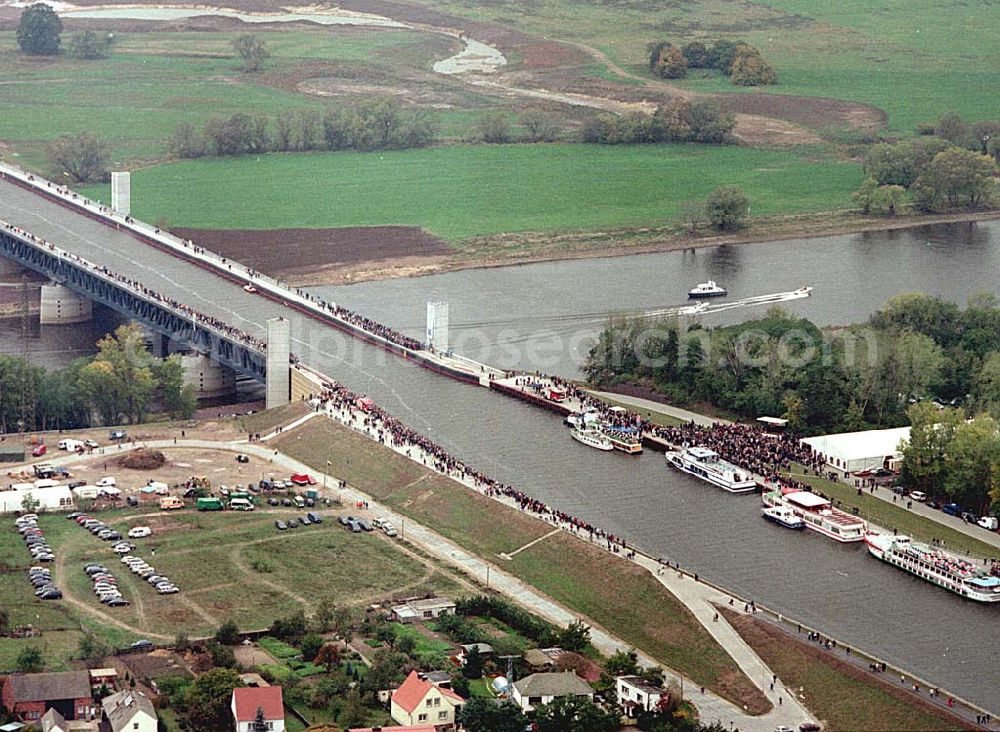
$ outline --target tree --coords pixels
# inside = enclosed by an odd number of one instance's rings
[[[40,505],[40,501],[34,497],[32,493],[28,490],[22,498],[21,505],[23,511],[27,513],[33,513],[37,511]]]
[[[996,171],[996,164],[992,158],[983,154],[959,148],[951,148],[936,154],[927,169],[916,183],[933,191],[933,202],[940,203],[944,198],[950,208],[963,204],[976,205],[989,199],[993,186],[992,177]]]
[[[98,341],[98,353],[91,362],[80,370],[78,387],[93,409],[100,414],[105,424],[117,424],[123,419],[136,423],[142,421],[156,385],[152,367],[154,361],[147,350],[142,332],[137,324],[126,324],[116,329],[114,333]]]
[[[758,52],[740,54],[732,61],[730,78],[733,84],[740,86],[749,86],[772,85],[777,83],[777,75],[772,66],[763,60]]]
[[[252,34],[243,34],[236,38],[232,44],[235,52],[242,62],[242,70],[246,73],[256,73],[261,71],[266,60],[271,56],[264,41]]]
[[[6,608],[0,607],[0,636],[6,636],[10,629],[10,618],[8,610]]]
[[[27,646],[20,651],[15,660],[15,667],[19,672],[26,673],[37,673],[42,671],[45,665],[43,656],[41,650],[36,646]]]
[[[416,640],[411,635],[404,635],[406,636],[399,637],[395,645],[395,649],[400,653],[404,655],[412,656],[416,649],[417,645]]]
[[[96,665],[111,654],[113,650],[108,642],[92,633],[87,632],[81,637],[78,647],[78,655],[82,659],[89,665]]]
[[[549,142],[557,138],[558,132],[558,128],[550,116],[540,110],[534,109],[529,109],[520,116],[520,122],[526,132],[527,139],[531,142]]]
[[[23,52],[30,55],[58,55],[60,47],[62,26],[61,21],[51,6],[43,3],[29,4],[22,12],[16,34],[18,44]]]
[[[76,182],[91,182],[104,179],[107,175],[107,155],[105,143],[91,133],[84,131],[72,136],[63,135],[50,142],[46,147],[46,153],[53,170],[57,175],[66,175]]]
[[[368,716],[368,711],[364,706],[359,692],[355,689],[351,689],[347,694],[344,706],[337,717],[338,724],[345,730],[365,724]]]
[[[704,68],[708,66],[708,49],[706,45],[699,41],[693,41],[683,45],[682,52],[687,61],[690,68]]]
[[[720,40],[715,43],[708,49],[706,57],[706,63],[709,67],[717,69],[725,75],[731,74],[731,66],[736,57],[741,54],[741,50],[750,46],[744,41],[738,40],[734,41],[728,40]]]
[[[182,716],[191,727],[201,730],[218,730],[228,728],[231,722],[230,702],[234,688],[240,688],[245,685],[240,679],[237,671],[230,668],[216,668],[203,673],[191,684],[185,695],[185,708]]]
[[[555,644],[568,651],[577,652],[581,652],[586,649],[590,642],[590,627],[580,620],[575,620],[562,630],[558,631]]]
[[[270,629],[270,634],[283,640],[297,640],[305,635],[307,629],[307,625],[304,612],[300,610],[284,618],[279,618],[274,620]]]
[[[679,215],[682,222],[690,236],[696,236],[698,231],[698,227],[706,220],[705,205],[701,202],[693,200],[689,200],[680,202],[679,209]]]
[[[390,649],[394,648],[397,638],[397,633],[395,627],[388,623],[380,623],[376,631],[375,636],[378,641],[384,644]]]
[[[509,116],[501,111],[494,111],[481,116],[476,123],[476,130],[478,138],[481,142],[493,144],[503,144],[511,141],[511,133]]]
[[[102,37],[93,31],[77,32],[71,37],[69,54],[73,57],[82,60],[96,60],[106,57],[109,44],[109,36]]]
[[[325,666],[327,673],[332,673],[334,669],[338,667],[340,663],[340,648],[334,643],[325,643],[319,650],[313,660],[314,664]]]
[[[750,200],[739,186],[720,186],[712,191],[706,202],[706,214],[708,219],[715,228],[721,231],[736,231],[745,227],[749,218]]]
[[[894,215],[905,194],[905,189],[899,185],[878,185],[876,178],[869,176],[863,182],[859,190],[854,193],[853,197],[864,215],[875,214]]]
[[[237,624],[234,620],[230,619],[224,622],[217,630],[214,637],[217,642],[223,645],[231,646],[240,643],[240,639],[239,628]]]
[[[527,725],[527,719],[521,710],[512,703],[506,703],[496,704],[491,700],[473,697],[464,704],[458,714],[458,721],[467,732],[523,732]]]
[[[175,127],[168,141],[168,148],[173,155],[183,158],[197,158],[206,154],[206,139],[191,122],[182,122]]]
[[[563,696],[555,698],[552,702],[537,707],[535,711],[535,720],[537,732],[616,732],[620,725],[619,715],[612,711],[603,709],[584,696]]]
[[[732,138],[732,133],[736,123],[735,116],[725,111],[717,101],[710,99],[699,99],[689,104],[687,118],[691,133],[691,139],[697,142],[720,144],[731,142]]]
[[[912,406],[907,413],[911,423],[909,439],[902,447],[903,461],[900,475],[902,482],[912,490],[920,490],[931,496],[939,495],[944,488],[946,472],[945,458],[958,424],[964,416],[957,410],[952,409],[938,410],[928,403],[919,403]]]
[[[308,660],[315,659],[324,645],[324,639],[319,634],[313,633],[308,633],[302,639],[299,646],[303,659]]]
[[[637,652],[633,649],[626,651],[619,651],[612,655],[605,664],[605,670],[609,675],[614,677],[626,675],[635,675],[639,672]]]
[[[863,181],[859,190],[852,194],[855,201],[858,205],[863,215],[868,215],[872,212],[872,208],[875,201],[878,189],[878,182],[876,178],[869,176]]]
[[[681,50],[673,45],[669,45],[661,49],[659,58],[654,66],[653,71],[662,78],[673,79],[678,79],[686,76],[688,67],[688,62]]]
[[[482,678],[483,672],[483,660],[477,645],[473,645],[466,655],[465,662],[462,668],[462,673],[465,678],[473,680]]]
[[[184,373],[180,356],[175,354],[163,359],[153,361],[151,365],[153,377],[156,383],[155,396],[165,411],[174,419],[187,419],[191,417],[197,408],[197,398],[193,385],[184,383]]]
[[[963,145],[968,135],[968,127],[962,118],[954,111],[948,111],[940,117],[935,127],[935,136],[947,140],[956,145]]]

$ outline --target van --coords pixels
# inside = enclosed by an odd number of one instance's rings
[[[59,449],[61,450],[73,452],[84,449],[84,445],[83,441],[72,439],[63,439],[58,444]]]
[[[50,464],[38,464],[33,467],[35,476],[39,478],[51,478],[55,473],[55,468]]]
[[[977,521],[977,525],[988,530],[993,531],[997,530],[1000,522],[996,516],[984,516]]]
[[[301,508],[305,507],[305,500],[300,496],[295,496],[293,499],[294,504],[297,508]]]
[[[921,491],[910,491],[909,498],[915,501],[922,502],[926,502],[927,498],[926,494]]]
[[[127,439],[127,434],[125,430],[113,430],[109,432],[109,440],[114,441],[119,441]]]
[[[44,456],[47,452],[47,446],[43,443],[38,445],[33,449],[31,453],[33,457],[39,457]]]
[[[95,482],[95,486],[100,487],[114,487],[116,484],[116,479],[113,477],[107,476],[103,477]]]
[[[169,496],[160,499],[159,504],[161,510],[170,510],[183,509],[185,506],[184,502],[179,498],[175,496]]]
[[[254,505],[248,498],[235,498],[230,501],[229,506],[230,510],[250,511],[254,511]]]

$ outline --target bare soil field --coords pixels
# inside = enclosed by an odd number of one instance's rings
[[[388,271],[400,272],[441,264],[455,252],[447,244],[417,227],[382,226],[378,227],[351,227],[332,229],[293,229],[248,231],[230,230],[203,230],[180,228],[172,230],[179,236],[197,241],[201,245],[230,258],[237,259],[266,274],[289,279],[298,284],[349,281],[361,271]]]

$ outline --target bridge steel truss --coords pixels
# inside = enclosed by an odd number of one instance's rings
[[[266,354],[244,343],[229,339],[215,330],[158,301],[147,299],[109,277],[73,261],[45,244],[28,239],[6,228],[0,228],[0,254],[132,319],[141,323],[167,336],[173,341],[184,344],[241,374],[262,382],[266,381]]]

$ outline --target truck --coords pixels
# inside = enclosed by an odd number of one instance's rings
[[[230,500],[229,505],[230,510],[253,511],[255,507],[253,503],[247,498],[234,497]]]
[[[563,402],[568,396],[568,392],[566,388],[559,386],[548,386],[545,392],[545,397],[551,401],[558,403]]]
[[[196,509],[199,511],[216,511],[223,510],[224,506],[220,499],[212,497],[205,497],[201,498],[198,498],[196,502]]]
[[[977,525],[991,531],[996,531],[1000,522],[996,516],[984,516],[977,521]]]
[[[161,510],[172,510],[183,509],[185,506],[184,502],[179,498],[175,496],[168,496],[160,499],[159,504]]]

